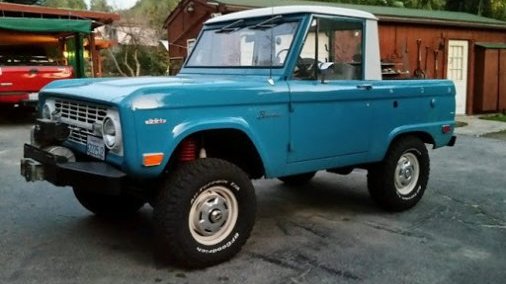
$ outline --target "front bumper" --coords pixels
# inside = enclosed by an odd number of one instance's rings
[[[29,182],[45,180],[57,186],[69,186],[82,188],[87,190],[110,195],[120,195],[126,178],[125,173],[104,162],[96,162],[92,161],[86,162],[67,162],[66,158],[49,153],[32,145],[24,144],[24,155],[20,165],[20,174]]]

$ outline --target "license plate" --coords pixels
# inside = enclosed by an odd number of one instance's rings
[[[39,95],[38,93],[29,93],[29,101],[38,101]]]
[[[105,160],[105,146],[104,141],[100,138],[93,136],[88,136],[87,139],[87,155],[88,155],[101,160]]]

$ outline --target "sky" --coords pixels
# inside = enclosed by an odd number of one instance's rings
[[[134,6],[135,4],[138,0],[107,0],[108,4],[112,6],[115,9],[128,9]],[[90,2],[89,0],[85,0],[88,6]]]

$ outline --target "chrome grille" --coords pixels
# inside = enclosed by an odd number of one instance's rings
[[[107,107],[84,102],[64,99],[55,99],[55,106],[56,112],[59,116],[61,122],[68,124],[71,131],[69,138],[69,140],[82,144],[87,144],[87,139],[88,135],[102,136],[101,134],[95,130],[96,125],[101,125],[107,114]]]

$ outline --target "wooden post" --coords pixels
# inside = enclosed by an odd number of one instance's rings
[[[95,38],[95,33],[91,33],[89,36],[89,44],[88,46],[91,59],[93,77],[101,77],[102,75],[100,71],[99,64],[100,66],[99,59],[99,53],[97,52]]]

